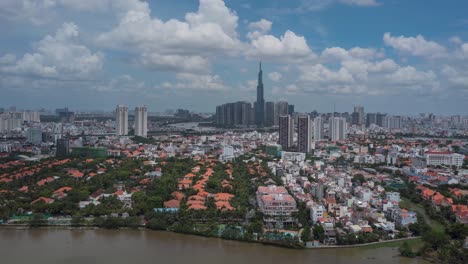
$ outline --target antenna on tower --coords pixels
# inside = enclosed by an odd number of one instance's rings
[[[262,71],[262,62],[260,60],[259,66],[259,70]]]

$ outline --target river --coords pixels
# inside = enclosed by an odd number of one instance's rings
[[[398,257],[398,250],[394,248],[382,248],[372,249],[356,248],[297,250],[264,245],[185,235],[167,232],[130,230],[57,230],[51,229],[29,230],[10,230],[0,229],[0,263],[10,264],[17,263],[52,264],[59,263],[73,264],[84,263],[88,264],[101,263],[123,264],[156,263],[186,264],[191,263],[218,264],[241,264],[250,263],[261,264],[266,263],[270,264],[279,263],[283,264],[300,263],[340,264],[371,263],[385,264],[396,263],[406,264],[427,263],[421,260]]]

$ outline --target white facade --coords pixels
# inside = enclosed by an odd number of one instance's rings
[[[147,135],[147,110],[146,106],[140,106],[135,108],[135,135],[137,136],[146,137]]]
[[[115,112],[116,124],[116,135],[121,136],[128,135],[128,107],[122,105],[118,105],[116,108]]]
[[[314,142],[321,141],[323,138],[323,121],[321,117],[318,117],[314,118],[314,131],[313,129],[314,137]]]
[[[323,218],[325,212],[325,208],[321,205],[313,205],[310,210],[311,214],[311,218],[314,224],[317,223],[320,218]]]
[[[464,155],[456,153],[444,152],[427,152],[426,151],[425,156],[427,163],[427,165],[437,166],[438,165],[445,165],[461,167],[463,165]]]
[[[338,117],[334,117],[330,119],[330,128],[329,126],[330,132],[330,140],[333,141],[338,141],[346,139],[346,119],[344,118]]]
[[[23,121],[23,113],[3,113],[5,114],[0,114],[0,132],[5,131],[9,131],[17,129],[22,127]]]
[[[385,127],[389,129],[401,129],[401,117],[399,116],[387,116],[385,120]]]

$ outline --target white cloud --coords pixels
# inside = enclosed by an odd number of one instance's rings
[[[262,18],[262,19],[256,22],[249,23],[248,28],[252,31],[259,31],[263,33],[266,33],[270,31],[272,26],[272,22],[268,20]]]
[[[236,54],[242,47],[236,32],[238,18],[236,14],[225,6],[224,2],[220,0],[201,0],[197,13],[187,13],[184,21],[173,19],[166,21],[151,17],[149,8],[128,11],[122,18],[118,26],[109,32],[104,33],[98,36],[97,43],[104,47],[121,49],[141,56],[139,60],[146,67],[163,70],[173,70],[179,72],[201,72],[207,70],[208,60],[217,54]]]
[[[375,0],[339,0],[342,2],[349,5],[364,6],[378,6],[382,4],[380,3]]]
[[[275,82],[279,82],[282,78],[282,74],[278,72],[272,72],[268,74],[269,79]]]
[[[247,51],[248,57],[269,61],[290,62],[300,60],[309,59],[314,56],[314,55],[309,47],[305,38],[297,35],[293,32],[288,30],[279,38],[272,35],[263,35],[251,41],[249,49]]]
[[[447,65],[445,65],[442,70],[442,74],[446,77],[449,83],[457,87],[465,88],[468,92],[468,67],[462,68],[457,68]]]
[[[219,75],[214,75],[204,74],[206,75],[187,73],[178,73],[176,77],[177,82],[166,82],[162,83],[161,87],[166,89],[183,90],[211,91],[225,91],[230,88],[226,85],[225,85],[223,81]]]
[[[386,32],[383,37],[384,43],[389,46],[393,47],[404,54],[409,54],[409,55],[426,57],[431,58],[442,57],[446,55],[446,48],[439,44],[435,42],[426,40],[421,34],[415,37],[396,36],[392,36],[390,32]]]
[[[103,56],[100,52],[94,53],[87,47],[79,43],[79,36],[78,27],[72,23],[64,23],[57,31],[54,36],[48,35],[38,42],[33,53],[26,53],[19,59],[15,61],[9,55],[8,64],[0,67],[0,70],[5,73],[43,78],[74,79],[86,79],[91,77],[101,70],[103,65]]]
[[[248,27],[250,31],[247,34],[247,38],[250,39],[254,39],[258,38],[263,35],[267,33],[271,30],[272,22],[265,19],[261,19],[260,21],[249,23]]]

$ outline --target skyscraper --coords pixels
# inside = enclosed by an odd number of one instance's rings
[[[310,117],[309,115],[305,115],[303,116],[299,116],[298,119],[298,136],[297,138],[298,152],[308,153],[310,151],[311,141],[311,126]]]
[[[375,113],[367,113],[366,123],[366,127],[370,127],[372,124],[376,125],[377,123],[377,114]]]
[[[288,102],[284,101],[280,101],[275,103],[274,121],[275,125],[278,125],[279,123],[279,117],[283,115],[288,115]]]
[[[330,140],[333,141],[338,141],[342,140],[346,138],[346,119],[344,118],[338,117],[334,117],[330,119],[329,127],[330,133]]]
[[[262,76],[262,68],[261,63],[260,61],[259,68],[258,78],[257,93],[257,100],[255,103],[255,122],[257,126],[262,127],[264,126],[265,120],[265,113],[264,90]]]
[[[320,141],[323,139],[323,121],[321,117],[316,117],[314,120],[314,140],[315,142]]]
[[[401,117],[399,116],[387,116],[385,120],[385,127],[389,129],[401,129]]]
[[[275,125],[275,103],[273,102],[266,102],[265,109],[265,126],[270,127],[274,125]]]
[[[283,115],[279,117],[279,143],[282,147],[284,149],[288,149],[292,147],[293,143],[293,132],[294,134],[293,120],[290,115]]]
[[[116,135],[119,136],[128,135],[128,107],[123,105],[117,105],[115,112],[116,126]]]
[[[288,105],[288,113],[289,115],[293,115],[295,111],[294,108],[295,108],[294,105]]]
[[[364,107],[360,106],[355,106],[354,109],[352,116],[352,124],[355,125],[363,125],[364,123]]]
[[[135,135],[137,136],[146,137],[147,135],[147,110],[146,106],[139,106],[135,108]]]

